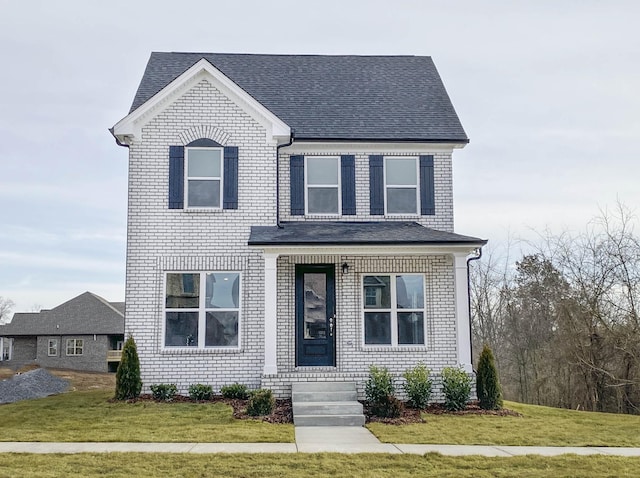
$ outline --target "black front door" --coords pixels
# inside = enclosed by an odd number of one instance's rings
[[[296,366],[335,366],[334,350],[335,304],[335,286],[334,265],[296,265],[295,276],[296,316]]]

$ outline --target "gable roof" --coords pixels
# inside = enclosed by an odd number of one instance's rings
[[[421,225],[415,222],[395,221],[385,222],[282,222],[281,227],[275,226],[252,226],[248,244],[254,246],[287,246],[354,245],[358,246],[367,245],[468,245],[482,246],[488,241],[473,237],[432,229]]]
[[[154,52],[150,58],[133,102],[130,113],[136,110],[192,66],[204,58],[238,86],[293,129],[297,140],[404,141],[468,143],[467,137],[431,58],[419,56],[373,56],[281,55]]]
[[[124,315],[119,309],[104,299],[90,292],[86,292],[50,310],[43,310],[38,313],[14,313],[11,323],[0,325],[0,336],[48,335],[95,334],[124,334]]]

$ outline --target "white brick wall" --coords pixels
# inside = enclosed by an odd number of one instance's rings
[[[370,364],[387,366],[397,375],[420,360],[437,372],[444,366],[456,364],[455,309],[452,260],[450,256],[370,257],[353,255],[321,256],[281,256],[278,261],[278,375],[263,377],[264,353],[264,263],[261,252],[246,246],[252,225],[276,225],[276,183],[275,145],[266,142],[264,128],[204,80],[148,123],[142,130],[142,137],[130,146],[127,274],[126,285],[126,334],[132,334],[137,343],[145,392],[153,383],[176,383],[181,394],[193,383],[210,383],[217,391],[223,385],[237,381],[254,388],[262,385],[272,387],[280,396],[289,393],[292,380],[357,380],[361,386]],[[242,271],[241,348],[230,351],[181,349],[163,350],[163,279],[166,271],[216,271]],[[362,346],[361,273],[423,272],[426,276],[427,326],[426,346],[400,350],[385,348],[368,349]],[[222,144],[239,148],[239,209],[207,212],[168,209],[168,151],[170,145],[182,145],[205,136]],[[329,263],[338,265],[346,261],[351,265],[347,276],[336,270],[337,318],[337,368],[296,370],[294,350],[294,267],[296,263]],[[453,223],[450,153],[434,152],[436,187],[436,216],[393,218],[397,220],[414,220],[431,227],[451,231]],[[381,220],[380,216],[369,216],[368,153],[358,152],[356,156],[357,214],[339,220]],[[282,220],[303,220],[289,215],[289,155],[281,155],[280,164]]]

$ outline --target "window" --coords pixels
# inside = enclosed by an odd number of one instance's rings
[[[48,342],[48,356],[57,356],[58,354],[58,339],[49,339]]]
[[[307,214],[339,214],[340,208],[340,157],[305,157],[306,164],[305,171],[306,196]]]
[[[389,345],[394,346],[421,345],[425,343],[424,322],[424,280],[423,275],[415,274],[393,274],[389,275],[369,275],[363,277],[364,331],[364,341],[366,345]]]
[[[188,208],[221,208],[223,186],[222,182],[223,174],[223,161],[222,148],[192,148],[186,148],[186,177],[185,200]]]
[[[66,356],[78,356],[83,355],[83,339],[67,339],[66,344]]]
[[[387,214],[417,214],[419,201],[418,197],[419,193],[418,182],[418,165],[417,158],[403,157],[385,157],[384,169],[386,208]]]
[[[211,272],[173,273],[166,274],[165,307],[165,326],[164,343],[165,347],[192,347],[196,348],[235,347],[239,346],[240,294],[240,272]]]

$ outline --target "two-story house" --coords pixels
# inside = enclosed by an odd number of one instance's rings
[[[145,388],[154,383],[176,383],[183,393],[193,383],[208,383],[216,388],[235,382],[271,388],[278,396],[289,396],[292,382],[351,381],[363,385],[370,365],[387,366],[396,376],[421,361],[437,374],[443,367],[461,365],[471,373],[467,259],[487,241],[453,233],[452,152],[469,142],[430,57],[152,53],[129,113],[110,130],[120,145],[129,147],[129,184],[126,298],[126,334],[136,338]]]

